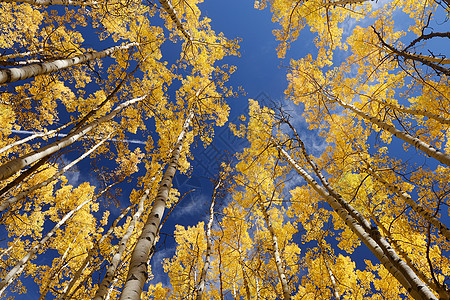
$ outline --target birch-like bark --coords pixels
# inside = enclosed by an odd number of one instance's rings
[[[377,229],[372,227],[368,221],[357,211],[349,204],[338,194],[334,190],[329,184],[315,163],[311,159],[306,151],[306,147],[300,138],[294,127],[288,122],[288,124],[294,132],[296,138],[301,148],[302,154],[308,163],[312,168],[320,180],[323,185],[331,196],[335,198],[343,208],[347,210],[353,218],[358,221],[365,231],[372,235],[374,239],[379,245],[383,250],[386,253],[388,249],[391,249],[389,243],[385,240],[383,238],[379,239],[381,236]],[[406,269],[409,267],[413,272],[417,275],[415,268],[411,268],[410,264],[406,260]],[[405,268],[403,263],[400,263],[398,267],[397,267],[400,271]],[[403,270],[407,272],[406,273],[410,272],[409,270]],[[394,249],[394,254],[397,255],[395,252],[395,246]],[[378,224],[375,218],[376,225]],[[402,261],[399,260],[397,263]],[[419,278],[422,279],[420,276],[419,274]],[[428,283],[427,279],[425,282]]]
[[[25,138],[21,139],[6,146],[0,149],[0,154],[14,147],[22,144],[32,140],[36,138],[50,136],[66,128],[74,123],[74,121],[71,121],[60,127],[56,129],[45,132],[39,132]]]
[[[319,242],[319,246],[325,266],[327,270],[328,275],[329,275],[332,286],[332,289],[335,300],[340,300],[341,298],[338,291],[335,277],[330,267],[326,254],[322,245],[321,246],[321,242]]]
[[[92,197],[85,201],[72,210],[63,217],[53,228],[53,229],[48,232],[46,236],[41,239],[37,244],[32,247],[29,251],[6,275],[0,283],[0,298],[6,289],[21,273],[24,269],[27,263],[51,237],[71,216],[78,211],[85,205],[94,200],[97,197]]]
[[[23,231],[14,241],[8,248],[3,250],[0,254],[0,258],[1,260],[3,256],[7,254],[13,249],[15,244],[21,239],[24,234],[25,231]]]
[[[259,281],[258,277],[255,277],[256,293],[256,300],[259,300],[260,298],[260,294]]]
[[[88,151],[64,167],[62,169],[46,180],[31,187],[21,192],[17,195],[6,200],[0,204],[0,213],[7,209],[11,205],[21,200],[31,193],[42,187],[46,186],[50,183],[58,178],[68,170],[80,161],[91,154],[106,141],[111,137],[112,133],[109,134],[109,135],[98,143]]]
[[[323,6],[326,7],[330,7],[343,6],[347,5],[358,4],[370,1],[371,0],[341,0],[339,1],[334,1],[328,2]]]
[[[183,34],[188,41],[191,41],[191,37],[190,35],[185,29],[183,25],[178,17],[176,12],[170,0],[159,0],[160,3],[166,12],[170,17],[172,21],[176,26],[179,31]]]
[[[58,5],[65,5],[84,6],[100,4],[102,2],[94,1],[83,1],[63,0],[0,0],[0,2],[11,3],[27,3],[33,5],[39,6]]]
[[[57,266],[52,272],[44,287],[44,288],[40,294],[39,300],[44,300],[49,290],[50,290],[51,284],[55,278],[56,275],[63,269],[65,260],[68,254],[72,248],[70,245],[66,250],[61,258],[59,259],[60,261]],[[79,232],[74,238],[72,242],[72,244],[75,242],[79,234]]]
[[[8,183],[5,187],[0,190],[0,198],[5,198],[7,194],[12,188],[19,187],[24,180],[29,176],[34,175],[30,178],[37,174],[36,171],[47,162],[50,157],[50,154],[49,156],[42,158],[32,166],[19,174],[14,180]]]
[[[436,71],[438,71],[450,77],[450,69],[444,67],[439,64],[441,64],[450,62],[450,59],[441,59],[420,55],[412,54],[406,51],[398,50],[394,47],[386,43],[383,39],[380,33],[376,31],[374,26],[372,26],[375,33],[382,44],[384,46],[390,51],[396,55],[404,58],[405,60],[408,59],[420,62],[421,63],[430,67]]]
[[[370,116],[358,109],[354,106],[346,103],[337,98],[335,98],[330,101],[335,101],[345,108],[349,109],[364,119],[374,124],[406,142],[427,154],[427,155],[436,159],[440,162],[450,167],[450,155],[442,152],[430,145],[424,142],[419,139],[414,137],[407,133],[397,129],[393,126],[382,121],[375,117]]]
[[[419,269],[415,265],[407,253],[402,249],[397,240],[393,238],[391,234],[372,212],[371,213],[372,218],[376,224],[383,232],[386,237],[390,242],[395,250],[399,255],[420,279],[440,295],[440,300],[446,299],[450,299],[450,294],[445,290],[438,286]],[[441,296],[445,294],[445,297]]]
[[[408,108],[402,105],[396,105],[385,102],[375,99],[371,97],[367,97],[371,100],[381,104],[382,105],[387,106],[397,111],[405,113],[412,115],[419,116],[428,117],[426,118],[434,120],[442,124],[450,125],[450,119],[441,116],[424,110],[415,109],[411,108]]]
[[[414,54],[409,53],[412,57],[416,57],[416,58],[430,61],[434,63],[441,64],[450,64],[450,59],[446,58],[435,57],[426,55]]]
[[[240,263],[243,276],[243,283],[245,288],[246,294],[246,296],[247,300],[251,300],[251,296],[250,289],[247,278],[247,274],[246,274],[243,262],[241,258],[240,259]]]
[[[134,231],[134,229],[142,214],[144,210],[144,203],[148,196],[150,192],[151,186],[152,181],[146,189],[140,199],[138,204],[138,208],[133,217],[128,227],[119,244],[119,246],[111,261],[110,265],[107,270],[105,276],[100,284],[98,289],[94,297],[94,300],[103,300],[108,291],[110,285],[113,279],[122,256],[126,248],[129,239]]]
[[[402,200],[412,208],[412,210],[418,214],[426,220],[435,226],[444,237],[450,242],[450,231],[447,226],[446,226],[437,218],[432,214],[419,205],[406,193],[398,187],[389,183],[380,176],[373,171],[371,167],[369,167],[365,170],[370,174],[378,181],[386,187],[392,192],[399,196]]]
[[[55,60],[55,61],[31,65],[18,68],[13,68],[0,70],[0,84],[14,82],[34,77],[40,75],[48,74],[53,72],[90,61],[108,56],[120,50],[125,50],[140,44],[134,42],[123,45],[111,47],[102,51],[87,53],[75,56],[71,58]]]
[[[148,258],[155,241],[157,232],[164,212],[170,189],[172,185],[173,178],[176,172],[184,140],[189,127],[194,116],[193,110],[191,110],[186,119],[179,135],[173,151],[166,171],[162,179],[151,211],[145,224],[141,234],[133,250],[126,281],[121,294],[120,300],[130,299],[139,300],[145,283],[148,277]]]
[[[263,214],[266,225],[269,231],[271,237],[272,243],[273,256],[277,270],[279,279],[282,287],[284,299],[289,300],[291,299],[291,293],[282,264],[282,260],[280,254],[276,234],[274,230],[269,216],[262,202],[260,197],[258,195],[258,203],[260,207]]]
[[[115,278],[112,285],[111,286],[108,290],[108,291],[104,299],[105,300],[110,300],[113,289],[114,291],[114,286],[118,280],[118,278]]]
[[[72,289],[74,285],[81,276],[87,267],[95,253],[96,253],[99,247],[114,230],[119,222],[131,209],[134,205],[130,205],[117,217],[111,225],[108,231],[95,243],[94,247],[92,247],[88,253],[87,257],[86,257],[81,265],[72,277],[69,282],[66,286],[63,291],[64,294],[60,298],[65,299]],[[107,188],[108,188],[113,185],[111,185]]]
[[[223,300],[224,300],[224,294],[223,289],[224,291],[223,285],[224,287],[223,280],[222,267],[222,263],[221,244],[221,239],[219,239],[219,241],[217,245],[218,261],[219,259],[218,265],[218,269],[219,285],[219,289],[220,299]]]
[[[222,184],[222,178],[220,173],[219,178],[217,183],[214,188],[210,208],[210,213],[206,231],[206,241],[207,245],[205,257],[205,261],[200,275],[196,298],[197,300],[201,300],[203,296],[207,274],[208,269],[210,265],[212,244],[211,230],[214,218],[214,207],[217,193]]]
[[[36,55],[40,53],[44,52],[44,49],[39,49],[39,50],[24,52],[17,53],[5,55],[0,55],[0,61],[4,61],[10,59],[20,58],[28,56]]]
[[[437,299],[435,295],[428,288],[396,253],[387,241],[382,237],[377,229],[372,227],[368,221],[357,211],[341,197],[327,184],[326,189],[318,184],[305,170],[298,165],[286,151],[276,144],[276,146],[280,153],[288,162],[305,180],[333,209],[338,215],[360,239],[379,260],[383,265],[399,282],[410,294],[415,299],[422,300]]]
[[[70,134],[58,141],[56,141],[40,149],[10,161],[0,166],[0,181],[8,178],[23,168],[46,156],[54,153],[65,147],[70,145],[94,129],[101,124],[112,119],[124,108],[141,101],[147,97],[147,95],[141,97],[129,100],[119,105],[110,113],[84,126],[78,130]]]
[[[30,60],[18,61],[1,61],[0,59],[0,65],[3,66],[25,66],[33,64],[42,63],[46,62],[44,60],[36,59],[28,59]],[[1,3],[2,1],[0,0],[0,1]]]

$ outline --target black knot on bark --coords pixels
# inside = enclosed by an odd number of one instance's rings
[[[128,280],[129,281],[134,280],[138,280],[138,279],[133,273]]]

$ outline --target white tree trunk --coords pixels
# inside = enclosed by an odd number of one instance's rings
[[[330,267],[330,265],[326,256],[327,255],[324,250],[324,249],[320,243],[321,243],[319,240],[319,246],[325,266],[327,270],[328,275],[329,275],[332,286],[333,293],[335,300],[340,300],[341,298],[338,291],[335,277]]]
[[[270,218],[263,203],[262,203],[261,199],[258,194],[258,202],[264,217],[265,222],[270,234],[272,241],[273,258],[274,258],[278,274],[279,279],[282,287],[284,299],[289,300],[291,299],[291,293],[282,264],[282,260],[280,254],[276,234],[273,228],[271,223]]]
[[[432,214],[419,205],[406,193],[396,186],[389,183],[373,171],[369,166],[367,169],[368,173],[372,175],[376,180],[380,182],[384,185],[392,192],[396,194],[411,207],[413,211],[414,211],[437,228],[442,235],[444,235],[447,240],[450,241],[450,230],[437,218]]]
[[[420,59],[427,60],[434,63],[441,64],[450,64],[450,59],[446,58],[436,57],[426,55],[414,54],[408,53],[410,56],[419,58]]]
[[[50,62],[43,63],[26,66],[19,68],[12,68],[8,69],[0,70],[0,84],[5,83],[9,83],[30,78],[35,76],[47,74],[76,65],[84,63],[93,60],[105,57],[110,55],[120,50],[125,50],[140,44],[134,42],[123,45],[112,47],[99,52],[91,52],[65,59],[61,59]]]
[[[38,189],[47,185],[58,178],[73,166],[83,159],[88,156],[92,153],[106,141],[111,137],[112,133],[109,134],[109,135],[98,143],[88,151],[64,167],[62,169],[46,180],[27,189],[21,192],[17,196],[12,197],[0,204],[0,213],[7,209],[11,205],[24,198],[31,193]]]
[[[126,107],[143,100],[147,97],[147,95],[124,102],[116,107],[111,113],[98,119],[61,139],[37,150],[18,158],[12,160],[0,166],[0,181],[8,178],[23,168],[31,164],[48,155],[50,155],[69,145],[70,145],[82,137],[102,123],[113,119],[119,111]]]
[[[397,241],[393,238],[391,234],[379,220],[375,217],[371,211],[372,218],[376,224],[383,232],[386,237],[390,242],[395,250],[399,255],[420,279],[428,285],[428,286],[439,294],[441,300],[446,299],[450,299],[450,295],[448,291],[447,291],[441,287],[439,287],[431,280],[419,269],[415,265],[409,256],[401,247]],[[444,297],[441,295],[447,295]]]
[[[16,53],[7,55],[0,55],[0,61],[5,61],[9,59],[14,59],[16,58],[29,56],[38,54],[44,52],[44,49],[39,49],[39,50],[24,52],[20,53]]]
[[[214,208],[217,192],[221,186],[222,182],[222,178],[220,173],[219,178],[217,183],[214,188],[210,208],[210,213],[208,223],[207,222],[206,239],[207,245],[205,257],[205,261],[200,275],[196,298],[198,300],[202,300],[203,294],[205,287],[205,283],[208,269],[210,264],[211,256],[212,243],[211,234],[212,225],[214,218]]]
[[[79,205],[68,213],[54,226],[52,230],[48,232],[46,236],[41,239],[37,244],[32,247],[29,251],[6,275],[0,283],[0,297],[6,289],[21,273],[24,269],[27,263],[50,238],[70,217],[84,206],[96,198],[97,197],[92,197]]]
[[[79,279],[90,262],[92,258],[97,251],[102,242],[106,240],[106,239],[114,230],[120,220],[129,212],[133,205],[130,205],[116,218],[112,224],[109,229],[95,244],[93,248],[91,248],[86,257],[81,265],[72,277],[69,282],[63,290],[64,294],[59,298],[65,299],[72,289],[77,280]],[[105,191],[110,188],[111,184]]]
[[[138,204],[138,208],[133,217],[125,233],[119,243],[119,246],[111,261],[110,265],[107,270],[105,276],[99,285],[99,287],[94,297],[94,300],[103,300],[106,296],[110,285],[113,280],[115,274],[123,254],[125,250],[129,239],[134,231],[134,229],[140,218],[144,210],[144,203],[148,196],[150,192],[151,183],[154,181],[152,180],[145,191],[143,195],[142,195]]]
[[[170,0],[159,0],[160,3],[166,12],[170,17],[176,26],[179,31],[185,36],[188,41],[191,41],[191,37],[190,35],[185,29],[183,25],[179,19],[173,6]]]
[[[71,121],[60,127],[56,129],[45,132],[39,132],[25,138],[21,139],[6,146],[0,149],[0,154],[16,146],[20,145],[36,138],[47,136],[50,136],[66,128],[75,122]]]
[[[333,209],[347,225],[364,243],[386,268],[400,283],[410,294],[415,299],[422,300],[437,299],[435,295],[428,288],[395,252],[386,240],[380,234],[376,228],[372,228],[367,220],[341,197],[330,188],[329,184],[326,189],[321,186],[305,171],[296,163],[286,151],[276,144],[277,149],[288,162],[307,182]],[[328,192],[332,191],[333,195]]]
[[[429,118],[427,119],[432,119],[442,124],[450,125],[450,119],[442,117],[442,116],[423,110],[415,109],[406,107],[402,105],[395,105],[375,99],[369,97],[371,100],[381,104],[382,105],[387,106],[397,111],[417,116],[423,116]]]
[[[50,289],[52,283],[56,276],[62,269],[64,265],[59,266],[59,264],[63,264],[68,254],[72,248],[69,245],[63,255],[60,259],[60,261],[54,270],[53,270],[51,275],[47,281],[44,287],[44,288],[40,294],[39,300],[45,300],[46,295]],[[72,245],[76,240],[79,234],[77,234],[73,240]]]
[[[172,181],[178,167],[178,163],[183,144],[185,137],[194,115],[193,111],[190,111],[185,121],[176,143],[168,166],[162,179],[151,211],[145,224],[141,234],[133,250],[126,281],[119,300],[139,300],[145,283],[148,277],[148,267],[147,265],[150,252],[153,246],[160,223],[164,212],[170,189],[172,185]]]
[[[397,129],[393,126],[382,121],[375,117],[370,116],[367,114],[361,111],[354,106],[350,104],[345,103],[337,98],[335,98],[330,101],[335,101],[345,108],[349,109],[366,120],[374,124],[390,133],[406,142],[427,154],[427,155],[436,159],[440,162],[450,167],[450,155],[442,152],[430,145],[424,142],[419,139],[414,137],[407,133]]]

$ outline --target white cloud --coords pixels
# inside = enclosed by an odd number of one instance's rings
[[[198,216],[200,211],[202,214],[204,210],[203,208],[206,203],[210,204],[211,200],[211,197],[203,194],[195,194],[190,197],[181,201],[181,206],[178,207],[173,211],[174,217],[178,218],[184,216],[184,217],[196,215],[197,216]],[[185,200],[189,200],[189,202],[184,202]]]
[[[151,262],[150,262],[152,274],[154,278],[149,281],[154,284],[161,282],[165,286],[170,286],[170,282],[168,277],[164,271],[163,266],[164,259],[170,258],[174,255],[175,251],[175,244],[171,247],[167,247],[163,246],[159,249],[156,252],[153,256]],[[157,247],[158,249],[158,244]]]

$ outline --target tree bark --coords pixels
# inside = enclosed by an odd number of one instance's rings
[[[205,257],[205,261],[200,275],[196,298],[197,300],[201,300],[203,296],[207,274],[208,269],[210,265],[211,257],[212,242],[211,235],[212,224],[214,219],[214,208],[217,192],[220,187],[221,187],[222,183],[222,174],[219,174],[219,179],[217,183],[214,188],[210,208],[210,213],[208,222],[206,230],[206,239],[207,245]]]
[[[60,261],[49,277],[49,278],[44,286],[44,288],[41,292],[40,295],[39,300],[45,300],[46,295],[50,289],[51,288],[51,284],[55,278],[57,274],[61,272],[61,271],[64,267],[64,263],[67,256],[69,252],[72,248],[70,245],[66,250],[63,255],[60,259]],[[73,240],[72,243],[73,244],[78,236],[78,233]]]
[[[135,227],[139,220],[144,210],[144,203],[150,193],[151,186],[155,178],[154,176],[152,181],[148,184],[147,188],[142,195],[138,204],[138,208],[133,217],[125,233],[120,241],[119,246],[111,261],[110,265],[107,270],[105,276],[99,285],[99,287],[94,296],[93,300],[101,300],[105,299],[107,293],[110,285],[113,279],[122,256],[126,248],[129,239],[133,232]]]
[[[28,56],[36,55],[40,53],[44,52],[44,49],[40,49],[38,50],[31,51],[25,52],[17,53],[5,55],[0,55],[0,61],[4,61],[9,59],[22,58]]]
[[[63,217],[53,228],[53,229],[48,232],[46,236],[41,239],[37,244],[32,247],[29,251],[6,275],[0,283],[0,297],[6,289],[21,273],[24,269],[27,263],[50,238],[54,234],[72,215],[78,211],[85,205],[94,200],[97,197],[92,197],[85,201],[72,210]]]
[[[70,145],[104,122],[108,121],[114,118],[120,110],[133,104],[143,100],[148,96],[144,96],[127,101],[119,105],[109,114],[100,118],[59,140],[37,150],[18,158],[12,160],[0,166],[0,180],[5,180],[23,168],[46,156],[54,153],[65,147]]]
[[[178,163],[184,140],[194,114],[192,109],[188,115],[185,121],[176,143],[168,166],[162,179],[151,211],[145,224],[141,234],[133,250],[130,262],[127,278],[119,300],[139,300],[145,283],[148,277],[148,268],[147,264],[150,253],[155,241],[157,232],[164,212],[170,189],[172,185],[172,181],[178,167]]]
[[[296,163],[288,153],[277,144],[275,144],[280,153],[288,162],[307,182],[333,209],[347,225],[363,242],[379,260],[385,267],[399,282],[410,294],[415,299],[426,300],[433,299],[437,300],[436,296],[427,287],[395,252],[386,240],[382,237],[377,229],[372,227],[368,221],[357,211],[341,197],[327,184],[326,189],[321,186],[302,168]]]
[[[436,159],[440,162],[450,167],[450,155],[442,152],[430,145],[424,142],[419,139],[412,136],[408,133],[401,131],[397,129],[393,126],[382,121],[375,117],[370,116],[367,114],[361,111],[354,106],[346,103],[337,98],[335,98],[330,101],[335,101],[343,107],[349,109],[364,119],[374,124],[390,133],[406,142],[427,154],[427,155]]]
[[[331,269],[324,249],[321,243],[321,241],[319,241],[319,246],[324,263],[327,270],[328,275],[329,275],[332,286],[332,289],[335,300],[340,300],[341,298],[338,291],[335,277]]]
[[[260,207],[263,214],[266,225],[269,231],[271,237],[272,243],[273,256],[277,270],[279,279],[282,287],[284,299],[289,300],[291,299],[291,293],[282,264],[282,260],[280,254],[276,235],[274,230],[269,216],[258,194],[258,203]]]
[[[65,59],[61,59],[50,62],[43,63],[31,65],[19,68],[12,68],[8,69],[0,70],[0,84],[5,83],[9,83],[34,77],[40,75],[48,74],[56,71],[64,69],[96,59],[102,58],[110,55],[116,52],[121,50],[125,50],[140,44],[134,42],[123,45],[112,47],[99,52],[91,52]]]
[[[178,17],[174,8],[170,0],[159,0],[160,3],[173,22],[176,26],[179,31],[183,34],[188,41],[191,41],[191,37],[190,35],[185,29],[183,25]]]
[[[17,195],[7,200],[0,204],[0,213],[7,209],[11,205],[24,198],[31,193],[42,187],[47,185],[58,178],[73,166],[83,159],[91,154],[106,141],[111,137],[112,133],[110,133],[107,137],[102,140],[89,150],[57,172],[52,176],[46,180],[31,187],[21,192]]]
[[[0,198],[5,198],[10,189],[11,189],[20,185],[25,179],[26,178],[34,173],[34,174],[38,174],[34,172],[36,171],[48,161],[50,157],[50,155],[42,158],[32,166],[23,172],[12,181],[8,183],[5,187],[0,190]],[[3,205],[0,205],[0,212],[2,211],[1,206]]]
[[[409,256],[401,247],[397,241],[393,238],[391,234],[372,212],[371,213],[372,218],[376,224],[382,231],[386,237],[390,242],[395,250],[399,255],[420,279],[425,283],[432,289],[440,295],[440,299],[442,300],[446,299],[450,299],[450,293],[446,289],[442,287],[437,285],[424,274],[421,270],[416,267],[414,263]]]
[[[365,170],[370,174],[378,181],[386,187],[392,192],[399,196],[402,200],[412,208],[412,210],[418,214],[437,228],[442,235],[444,235],[447,240],[450,241],[450,230],[437,218],[432,214],[419,205],[406,193],[396,186],[389,183],[377,174],[373,170],[370,166]]]
[[[97,251],[100,245],[114,230],[118,223],[131,209],[134,205],[130,205],[116,218],[112,224],[109,229],[95,244],[90,250],[88,254],[81,265],[72,277],[69,282],[64,289],[64,294],[60,297],[64,300],[69,293],[76,282],[81,276],[84,271],[90,262],[92,258]]]
[[[74,123],[74,121],[71,121],[60,127],[56,129],[45,132],[39,132],[25,138],[21,139],[6,146],[0,149],[0,154],[14,147],[22,144],[39,137],[49,136],[62,130],[66,128]]]

